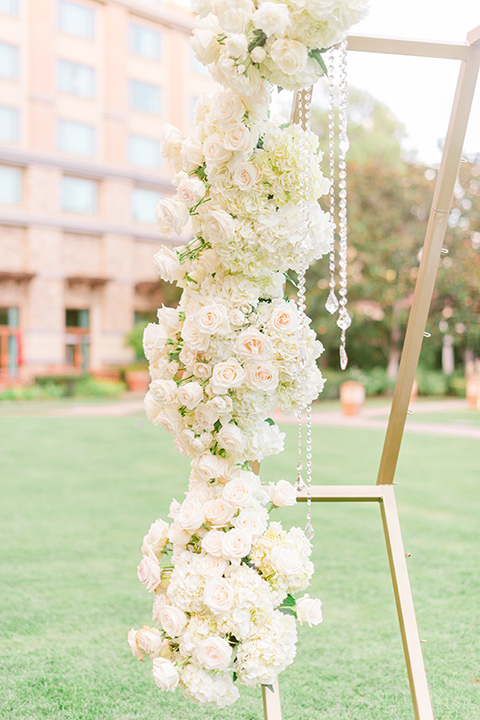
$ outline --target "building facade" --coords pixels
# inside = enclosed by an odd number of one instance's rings
[[[165,241],[155,228],[154,208],[159,196],[170,192],[172,172],[160,157],[160,130],[163,122],[170,122],[187,134],[193,133],[193,107],[200,93],[211,88],[211,80],[192,55],[188,40],[193,26],[191,14],[176,3],[151,0],[0,0],[0,383],[28,382],[36,375],[99,370],[128,363],[133,353],[124,342],[138,315],[159,305],[161,297],[152,258],[159,244]]]

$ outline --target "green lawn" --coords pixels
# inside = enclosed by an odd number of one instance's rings
[[[1,494],[0,511],[0,717],[10,720],[64,719],[79,720],[262,720],[260,691],[242,689],[242,700],[230,710],[217,712],[191,705],[178,694],[164,694],[156,689],[147,664],[133,660],[126,642],[128,628],[150,622],[151,598],[135,577],[142,537],[153,520],[167,512],[172,495],[180,499],[185,485],[187,465],[164,432],[139,419],[0,417]],[[280,678],[285,720],[400,720],[413,718],[382,534],[378,507],[360,504],[321,504],[314,507],[316,572],[311,593],[323,597],[325,622],[313,630],[301,628],[298,659]],[[409,435],[405,439],[398,474],[397,495],[412,584],[432,695],[436,720],[474,720],[480,718],[479,523],[479,441]],[[370,430],[315,428],[316,483],[374,483],[383,433]],[[264,481],[294,476],[294,427],[288,427],[288,453],[264,462]],[[281,512],[287,524],[305,524],[305,505]]]

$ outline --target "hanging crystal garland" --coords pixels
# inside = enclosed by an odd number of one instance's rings
[[[297,491],[306,489],[307,495],[307,523],[305,529],[305,533],[308,539],[313,539],[314,531],[312,524],[311,500],[312,464],[312,436],[311,405],[305,408],[307,420],[306,437],[306,457],[305,480],[302,475],[303,437],[302,418],[304,400],[302,390],[304,370],[307,364],[306,351],[306,340],[308,325],[308,319],[306,315],[306,278],[307,262],[305,258],[305,251],[309,241],[310,230],[311,174],[309,145],[310,141],[309,135],[311,126],[311,103],[313,87],[296,93],[295,100],[295,114],[298,123],[304,131],[302,150],[302,166],[304,170],[302,177],[302,186],[303,206],[300,216],[303,224],[301,250],[302,255],[298,275],[297,307],[299,312],[300,328],[299,371],[297,378],[297,431],[298,443],[297,480],[295,484]]]
[[[329,294],[325,306],[326,310],[332,315],[336,313],[339,307],[339,303],[335,293],[335,233],[336,229],[335,212],[335,188],[336,184],[335,169],[335,121],[336,115],[335,108],[336,104],[335,91],[335,51],[333,48],[329,51],[328,62],[328,75],[327,77],[329,85],[328,100],[328,131],[329,153],[329,178],[330,182],[329,193],[329,212],[331,227],[329,263]]]

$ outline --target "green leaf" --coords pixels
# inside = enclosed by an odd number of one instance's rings
[[[309,57],[310,57],[315,60],[320,66],[324,74],[328,76],[328,73],[326,65],[321,55],[322,51],[318,49],[314,49],[309,52]]]
[[[284,600],[282,604],[285,606],[291,607],[295,607],[296,605],[296,600],[290,593]]]
[[[266,422],[271,426],[276,424],[274,420],[272,418],[268,417],[265,419],[265,423]]]
[[[298,286],[296,282],[285,272],[283,273],[285,277],[294,287],[298,289]]]
[[[287,607],[281,607],[279,608],[278,608],[280,612],[294,616],[296,619],[297,617],[297,613],[293,608]]]
[[[233,682],[237,682],[236,681],[238,677],[237,673],[234,671],[232,675]]]
[[[265,687],[269,689],[272,693],[274,692],[274,688],[273,685],[269,684],[266,684],[262,686]]]

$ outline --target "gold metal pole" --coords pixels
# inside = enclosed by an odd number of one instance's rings
[[[279,689],[278,677],[273,684],[273,691],[266,686],[262,686],[262,694],[264,713],[265,720],[282,720],[282,714]]]

